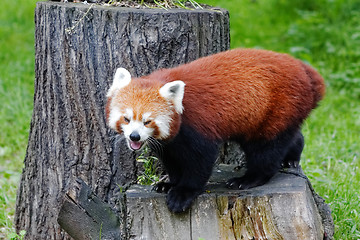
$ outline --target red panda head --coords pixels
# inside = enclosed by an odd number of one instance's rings
[[[148,142],[155,140],[165,140],[170,138],[178,132],[180,125],[180,116],[183,110],[182,102],[184,94],[184,90],[185,84],[181,81],[174,81],[161,85],[157,80],[139,79],[132,79],[130,74],[125,68],[118,68],[115,74],[113,82],[107,94],[108,100],[106,108],[107,122],[110,127],[119,133],[123,133],[127,141],[129,148],[133,150],[139,150]]]

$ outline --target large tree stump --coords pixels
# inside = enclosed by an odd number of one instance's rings
[[[34,107],[25,164],[18,193],[15,220],[16,230],[27,230],[26,239],[59,239],[68,238],[67,234],[60,229],[57,219],[65,194],[76,179],[80,178],[92,188],[97,196],[115,208],[120,186],[136,180],[137,168],[133,154],[127,150],[120,137],[116,136],[106,127],[104,113],[105,95],[117,67],[125,67],[135,76],[147,74],[158,68],[169,67],[188,62],[203,56],[229,49],[229,25],[228,12],[223,10],[170,10],[152,9],[144,10],[124,8],[104,7],[93,5],[47,2],[38,2],[35,14],[36,33],[35,86]]]

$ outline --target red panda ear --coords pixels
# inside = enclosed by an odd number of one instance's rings
[[[113,82],[110,88],[107,93],[106,97],[110,97],[113,95],[114,91],[122,88],[128,85],[131,81],[131,75],[128,70],[127,70],[123,68],[118,68],[114,76]]]
[[[182,102],[184,94],[185,83],[182,81],[175,81],[167,83],[164,86],[160,88],[159,92],[161,96],[170,101],[173,102],[175,109],[177,113],[182,114],[183,110]]]

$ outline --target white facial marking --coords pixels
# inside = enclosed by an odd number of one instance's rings
[[[159,137],[157,138],[162,139],[167,138],[170,134],[170,124],[171,120],[172,120],[170,116],[165,115],[161,115],[155,118],[155,122],[159,129],[160,133]]]
[[[113,82],[107,93],[106,97],[111,97],[114,93],[115,91],[120,89],[128,85],[131,81],[131,74],[126,69],[122,68],[118,68],[114,76]]]
[[[149,120],[150,115],[151,117],[151,112],[145,112],[142,117],[142,118],[144,122],[148,120]]]
[[[159,92],[161,96],[168,100],[173,102],[175,109],[176,112],[180,114],[182,114],[183,110],[182,100],[183,100],[185,84],[183,81],[174,81],[172,82],[167,83],[162,87],[160,88]]]
[[[124,116],[128,118],[130,121],[133,117],[133,110],[129,108],[127,108],[126,110],[125,108],[125,112]]]
[[[114,108],[110,111],[108,123],[111,128],[116,130],[116,124],[120,119],[122,115],[119,109],[115,107],[116,108]]]

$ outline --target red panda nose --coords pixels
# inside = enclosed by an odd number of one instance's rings
[[[130,137],[130,140],[135,141],[139,141],[141,137],[140,136],[138,132],[135,131],[131,133],[129,137]]]

